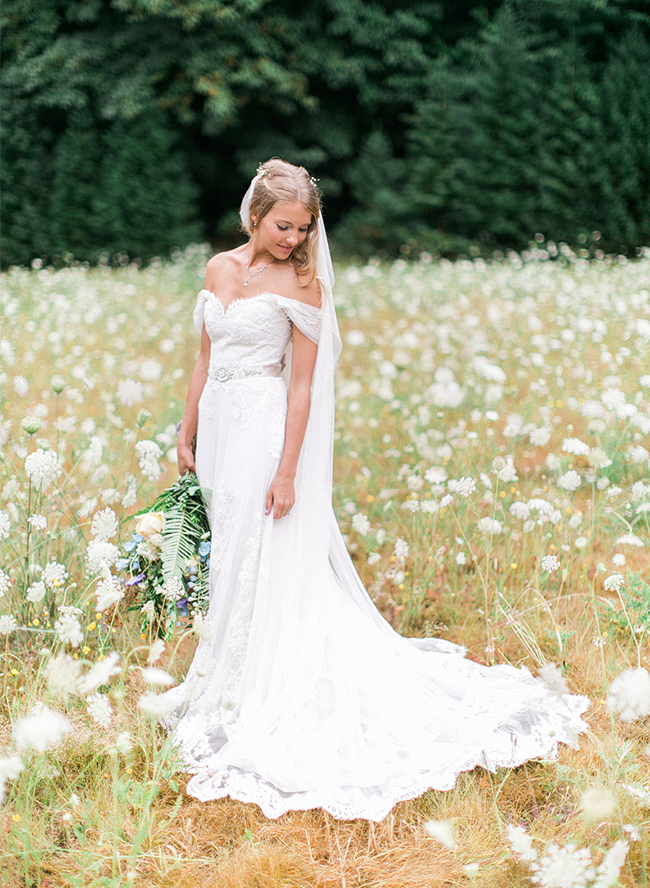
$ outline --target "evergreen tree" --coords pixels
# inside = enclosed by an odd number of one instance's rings
[[[165,124],[163,114],[151,112],[131,120],[117,119],[104,136],[101,181],[94,200],[94,226],[101,235],[101,242],[111,251],[125,251],[132,256],[147,257],[168,251],[172,246],[183,246],[201,237],[196,217],[196,201],[197,191],[186,170],[183,155],[176,149],[174,136]]]

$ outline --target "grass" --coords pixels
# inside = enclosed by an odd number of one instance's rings
[[[336,293],[344,350],[339,366],[334,505],[356,567],[384,617],[406,634],[440,636],[465,645],[471,658],[484,663],[507,662],[536,671],[546,663],[557,664],[571,691],[590,697],[589,729],[576,751],[563,747],[556,762],[532,762],[513,771],[462,773],[454,789],[399,804],[381,824],[337,821],[321,811],[295,812],[269,822],[256,807],[226,800],[202,804],[183,793],[188,777],[163,731],[138,708],[151,637],[140,635],[138,615],[119,605],[97,615],[87,557],[93,515],[108,506],[121,522],[117,542],[126,542],[133,527],[129,517],[175,479],[174,436],[198,344],[190,324],[195,293],[201,286],[206,254],[197,248],[146,268],[11,269],[2,277],[0,353],[0,511],[0,567],[6,577],[0,615],[14,616],[18,627],[0,638],[0,760],[16,753],[11,727],[38,702],[67,715],[73,728],[56,747],[22,752],[24,771],[6,783],[0,865],[8,886],[148,886],[416,888],[457,885],[508,888],[527,884],[532,871],[514,856],[506,839],[507,825],[525,825],[540,852],[552,843],[588,848],[595,864],[622,837],[630,844],[619,882],[627,888],[648,884],[650,769],[648,717],[622,722],[606,706],[608,687],[625,669],[648,668],[650,611],[648,555],[650,384],[647,368],[650,256],[628,263],[609,257],[589,262],[566,252],[552,263],[541,250],[492,262],[401,262],[339,267]],[[83,694],[57,695],[48,664],[62,654],[86,671],[113,651],[120,653],[122,671],[97,689],[109,711],[103,725],[94,720]],[[158,663],[181,679],[196,643],[181,625]],[[29,481],[24,459],[40,448],[59,455],[60,472],[49,485]],[[77,646],[63,645],[54,627],[62,606],[78,607],[82,637]],[[597,786],[609,793],[610,809],[595,820],[582,810],[584,791]],[[457,844],[450,849],[423,830],[426,821],[449,822]],[[161,455],[143,473],[135,444],[155,440]],[[42,600],[28,601],[27,590],[45,578]],[[453,482],[472,478],[476,489],[464,497]],[[32,416],[42,423],[31,435],[20,424]],[[34,513],[48,519],[44,530],[26,522]],[[553,554],[560,564],[546,571],[541,560]],[[622,575],[618,590],[607,578]]]

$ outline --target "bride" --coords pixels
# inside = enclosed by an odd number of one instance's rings
[[[403,639],[378,613],[356,573],[337,525],[331,502],[334,425],[334,368],[341,347],[332,293],[334,279],[317,187],[305,169],[274,158],[260,166],[242,202],[241,217],[249,242],[211,258],[193,316],[202,347],[192,375],[177,449],[180,473],[195,469],[207,495],[211,526],[210,604],[203,633],[184,683],[166,693],[175,708],[166,722],[193,776],[186,790],[201,801],[226,797],[258,804],[266,816],[275,818],[290,810],[320,807],[339,818],[382,820],[397,801],[452,787],[459,773],[476,767],[513,767],[533,758],[555,756],[559,742],[571,743],[586,726],[579,716],[589,703],[585,698],[554,693],[526,670],[503,665],[488,668],[464,659],[464,649],[439,639]]]

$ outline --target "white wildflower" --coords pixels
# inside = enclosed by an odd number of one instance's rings
[[[494,535],[501,534],[503,530],[503,526],[498,520],[487,517],[484,517],[478,521],[477,526],[479,532],[489,535]]]
[[[467,557],[464,552],[460,551],[455,555],[455,561],[458,566],[464,566],[467,562]]]
[[[629,844],[620,838],[614,844],[606,854],[603,860],[596,870],[595,878],[592,884],[591,888],[615,888],[619,883],[619,876],[627,855],[629,848]]]
[[[19,750],[31,748],[42,753],[47,749],[59,743],[63,736],[72,731],[72,725],[68,719],[60,713],[50,709],[39,702],[33,708],[30,715],[18,720],[14,726],[13,735],[16,745]]]
[[[420,502],[417,500],[409,499],[402,503],[401,508],[402,510],[409,511],[413,513],[420,511]]]
[[[576,529],[580,527],[583,520],[583,516],[581,512],[576,512],[571,515],[569,521],[569,525],[572,529]]]
[[[608,790],[601,786],[593,786],[583,792],[581,798],[580,804],[583,820],[589,824],[594,824],[609,820],[615,808],[616,800],[613,794]]]
[[[141,382],[130,379],[120,380],[118,384],[116,396],[118,403],[124,406],[132,406],[143,401],[144,395],[144,388]]]
[[[470,477],[461,477],[458,482],[457,491],[461,497],[467,497],[471,494],[476,491],[476,482]]]
[[[86,555],[86,566],[88,574],[93,575],[99,574],[104,567],[109,567],[113,566],[120,556],[120,551],[116,545],[110,542],[100,539],[92,539],[88,545]]]
[[[173,603],[179,600],[185,596],[185,589],[182,581],[177,577],[172,577],[163,583],[162,590],[161,589],[163,595],[168,601]]]
[[[625,578],[621,574],[617,573],[609,576],[604,580],[604,586],[605,590],[610,591],[617,591],[623,586],[625,582]]]
[[[42,580],[34,583],[28,588],[26,597],[29,602],[36,603],[42,601],[46,594],[46,585]]]
[[[148,691],[139,698],[138,703],[139,708],[144,712],[152,716],[157,717],[169,715],[176,707],[176,703],[169,699],[169,695],[159,694],[152,691]]]
[[[577,471],[573,470],[570,470],[557,479],[557,485],[562,488],[568,491],[574,491],[581,485],[581,477]]]
[[[448,506],[452,503],[453,503],[453,497],[451,494],[447,494],[441,499],[440,504],[440,508],[444,508]]]
[[[210,632],[209,627],[203,615],[199,610],[195,614],[193,619],[192,630],[199,638],[206,639],[210,639]],[[370,564],[370,556],[368,560]]]
[[[502,483],[511,483],[517,481],[518,477],[512,458],[508,456],[505,466],[497,471],[497,476]]]
[[[425,473],[425,479],[429,484],[436,485],[444,484],[447,479],[447,473],[443,467],[435,466],[428,469]]]
[[[8,512],[0,510],[0,541],[8,538],[10,534],[11,522]]]
[[[64,606],[59,606],[60,617],[54,624],[54,628],[62,644],[69,644],[73,647],[79,647],[84,636],[82,627],[77,615],[83,612],[77,608]]]
[[[588,544],[588,540],[585,536],[581,536],[576,538],[574,542],[574,546],[579,550],[585,548]]]
[[[28,394],[29,390],[29,383],[27,379],[23,376],[15,376],[13,380],[13,386],[14,390],[19,397],[24,397]]]
[[[126,755],[133,747],[131,736],[126,730],[118,735],[115,742],[115,747],[120,754]]]
[[[6,795],[6,782],[15,780],[24,769],[24,766],[20,757],[15,755],[7,758],[0,758],[0,805],[4,803]]]
[[[151,440],[141,440],[135,445],[135,449],[139,456],[139,466],[144,476],[151,480],[157,480],[162,472],[158,461],[162,455],[162,450],[156,442]]]
[[[87,697],[87,711],[94,721],[105,729],[109,728],[112,720],[113,709],[107,696],[101,693],[96,693]]]
[[[161,656],[165,650],[165,643],[163,639],[157,638],[152,643],[148,654],[147,661],[150,665],[154,664]]]
[[[119,655],[115,652],[111,652],[102,660],[96,662],[86,674],[81,677],[78,684],[80,694],[87,694],[99,687],[108,684],[111,678],[122,671],[119,665]]]
[[[618,413],[626,404],[625,394],[619,390],[609,389],[601,394],[601,400],[607,409],[612,410]]]
[[[621,567],[626,564],[626,558],[624,554],[620,553],[615,553],[612,558],[612,562],[614,566]]]
[[[519,501],[515,501],[510,505],[509,510],[510,514],[514,517],[521,520],[527,520],[530,516],[530,508],[524,503]]]
[[[561,470],[561,462],[559,458],[553,453],[549,452],[546,457],[544,462],[546,466],[550,471],[555,472]]]
[[[546,555],[542,557],[541,564],[541,568],[543,571],[551,573],[556,570],[560,567],[560,561],[556,555]]]
[[[381,553],[372,552],[368,555],[367,562],[371,567],[378,563],[381,559]]]
[[[591,855],[588,849],[578,849],[572,843],[562,847],[552,844],[547,849],[544,855],[531,863],[530,867],[533,874],[531,878],[533,883],[541,888],[587,888],[589,881],[593,875],[593,869],[591,863]]]
[[[147,667],[141,667],[142,676],[145,682],[152,685],[170,687],[176,683],[176,680],[166,671],[156,667],[151,666]]]
[[[116,535],[118,530],[119,525],[117,517],[114,511],[108,507],[94,514],[91,525],[91,535],[96,538],[103,541],[107,541]]]
[[[58,455],[53,451],[39,448],[25,458],[25,470],[32,483],[37,486],[46,484],[60,475],[62,468]]]
[[[573,455],[582,456],[588,456],[590,453],[590,449],[589,445],[577,438],[565,438],[562,443],[561,448],[562,451]]]
[[[96,588],[97,603],[96,607],[97,611],[102,612],[108,609],[121,600],[124,596],[124,590],[118,578],[109,574],[100,579]]]
[[[409,546],[407,542],[401,538],[398,538],[395,543],[394,553],[397,559],[406,559],[409,554]]]
[[[650,456],[650,452],[641,445],[629,445],[626,449],[626,455],[629,461],[635,464],[647,463]]]
[[[618,537],[616,541],[616,545],[626,545],[638,547],[644,547],[644,543],[642,539],[638,536],[632,533],[628,533]]]
[[[509,825],[506,829],[506,834],[508,842],[514,854],[520,861],[530,863],[537,859],[537,853],[533,846],[531,837],[524,827]]]
[[[423,500],[420,505],[421,511],[426,513],[433,514],[439,511],[439,505],[433,500]]]
[[[556,665],[547,663],[539,669],[538,676],[550,690],[559,695],[569,694],[569,690],[559,669]]]
[[[0,635],[8,635],[15,630],[18,626],[14,616],[5,614],[0,616]]]
[[[0,599],[11,592],[12,582],[10,576],[2,570],[0,568]]]
[[[38,514],[34,514],[28,517],[28,521],[31,526],[34,530],[44,530],[47,526],[47,519],[45,516]]]
[[[122,506],[127,509],[132,507],[137,500],[137,485],[135,477],[131,472],[126,474],[125,492],[122,498]]]
[[[438,841],[445,847],[450,850],[454,850],[457,846],[453,832],[453,826],[451,821],[439,821],[431,820],[424,823],[423,827],[427,834]]]
[[[45,566],[42,572],[41,578],[46,587],[53,588],[58,588],[64,585],[65,580],[70,576],[64,565],[54,561],[50,561]]]
[[[78,692],[78,684],[82,669],[81,663],[68,654],[62,653],[55,657],[50,658],[46,664],[45,671],[49,691],[53,694],[67,700],[69,696]]]
[[[358,512],[352,516],[352,525],[353,529],[363,536],[367,535],[371,528],[370,522],[367,516],[362,513]]]
[[[645,668],[627,669],[612,681],[610,685],[607,700],[607,706],[610,712],[617,714],[622,721],[630,722],[640,718],[644,718],[650,714],[650,676]]]
[[[551,437],[551,431],[545,427],[541,427],[530,432],[529,437],[530,445],[535,446],[544,447],[549,441]]]

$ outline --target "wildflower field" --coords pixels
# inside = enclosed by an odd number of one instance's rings
[[[383,823],[341,822],[319,811],[296,812],[268,822],[257,808],[226,800],[201,804],[182,792],[188,777],[157,719],[160,688],[183,675],[196,642],[192,612],[181,618],[165,644],[117,576],[136,523],[130,517],[176,480],[175,432],[199,343],[190,320],[208,254],[199,246],[147,266],[11,269],[2,276],[0,352],[0,872],[6,886],[143,886],[238,888],[418,888],[446,886],[593,888],[650,884],[650,588],[650,251],[629,262],[622,257],[583,258],[562,245],[541,243],[526,252],[483,261],[399,261],[338,267],[336,298],[344,347],[338,375],[335,509],[358,570],[381,612],[406,635],[436,635],[464,645],[472,659],[525,666],[556,690],[589,696],[588,732],[553,762],[537,761],[512,771],[466,773],[452,790],[398,805]],[[151,542],[142,557],[156,557]]]

